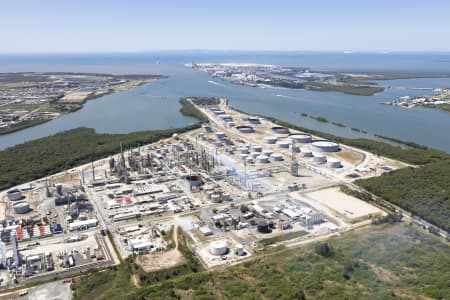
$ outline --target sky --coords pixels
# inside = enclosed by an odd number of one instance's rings
[[[130,52],[195,49],[216,50],[335,51],[450,51],[450,0],[307,0],[257,0],[211,0],[207,1],[193,0],[163,0],[159,1],[145,0],[79,0],[75,1],[63,0],[0,0],[0,53],[58,53],[99,52]]]

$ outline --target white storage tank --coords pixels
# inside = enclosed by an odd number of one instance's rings
[[[293,152],[296,153],[300,153],[301,151],[300,147],[298,146],[293,146],[292,149]]]
[[[244,154],[248,154],[249,150],[248,147],[241,147],[237,150],[239,150],[239,153]]]
[[[211,198],[214,193],[214,191],[212,190],[207,190],[206,193],[208,199],[212,199]]]
[[[241,159],[245,161],[247,159],[248,155],[249,154],[245,154],[241,153],[240,156]]]
[[[221,240],[217,240],[219,241],[212,241],[210,244],[210,252],[212,255],[216,255],[218,256],[227,254],[228,250],[228,247],[225,241]]]
[[[7,196],[10,201],[16,201],[22,199],[22,194],[20,190],[18,189],[13,189],[8,191],[7,192]]]
[[[224,139],[226,136],[227,135],[223,132],[216,132],[215,134],[216,138],[220,139]]]
[[[224,115],[225,113],[225,112],[221,110],[218,110],[214,111],[214,114],[219,115]]]
[[[289,136],[290,137],[288,138],[297,143],[310,143],[312,142],[312,138],[311,135],[307,134],[297,133],[299,134],[293,134]]]
[[[322,140],[318,141],[312,142],[312,149],[313,151],[326,152],[336,152],[340,151],[340,149],[339,144],[329,141],[325,140]]]
[[[253,145],[252,148],[253,151],[256,152],[262,152],[262,147],[259,145]]]
[[[225,114],[219,116],[222,120],[227,121],[231,121],[233,119],[231,115]]]
[[[277,141],[276,144],[279,148],[285,148],[285,149],[289,148],[289,142],[285,141]]]
[[[245,254],[244,247],[240,244],[236,244],[235,249],[235,254],[238,256],[243,256]]]
[[[313,161],[319,163],[325,163],[327,160],[326,156],[324,154],[317,152],[313,152]]]
[[[269,157],[265,155],[260,155],[255,158],[259,161],[257,162],[264,163],[268,163],[269,161]]]
[[[228,193],[223,193],[222,196],[222,201],[229,201],[231,198],[230,194]]]
[[[234,123],[236,122],[230,121],[228,123],[227,121],[227,126],[230,127],[235,127],[236,124]]]
[[[275,144],[277,142],[278,138],[274,136],[267,136],[263,138],[263,142],[266,144]]]
[[[269,149],[265,149],[267,150],[262,151],[263,154],[267,156],[271,156],[273,153],[273,151]]]
[[[25,201],[21,201],[23,202],[19,202],[13,205],[14,212],[17,214],[25,214],[29,212],[31,210],[30,207],[29,203]]]
[[[254,163],[254,158],[250,157],[247,158],[247,163],[252,164]]]
[[[221,195],[219,194],[212,194],[211,197],[211,201],[215,203],[219,203],[221,200]]]
[[[253,152],[249,155],[254,158],[258,157],[261,153],[257,152]]]
[[[271,156],[271,158],[275,161],[283,161],[283,155],[279,153],[273,153]]]
[[[342,166],[342,165],[341,161],[335,158],[331,158],[331,157],[327,159],[327,165],[331,168],[341,168]]]

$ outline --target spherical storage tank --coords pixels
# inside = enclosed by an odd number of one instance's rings
[[[312,142],[312,138],[311,135],[307,134],[291,134],[293,135],[289,135],[289,139],[297,143],[310,143]]]
[[[7,191],[7,196],[10,201],[16,201],[21,199],[22,198],[22,194],[20,190],[18,189],[14,189]]]
[[[24,201],[22,202],[21,202],[14,204],[13,208],[15,213],[18,214],[25,214],[29,212],[30,210],[30,206],[28,202]]]
[[[327,165],[331,168],[341,168],[342,166],[341,161],[335,158],[328,158],[327,161]]]
[[[326,156],[324,154],[316,152],[313,152],[313,161],[319,163],[325,163],[327,160]]]
[[[278,138],[274,136],[267,136],[263,138],[264,143],[267,144],[274,144],[276,143]]]
[[[228,248],[225,241],[219,240],[218,241],[214,241],[210,243],[210,253],[213,255],[223,255],[227,254],[228,250]]]
[[[258,219],[256,222],[257,227],[257,231],[261,233],[270,233],[269,224],[266,220],[262,219]]]
[[[322,141],[318,141],[312,142],[312,149],[313,151],[326,152],[335,152],[340,151],[339,143],[338,145],[337,143],[325,140],[320,140]]]
[[[244,133],[253,133],[254,131],[253,127],[252,126],[248,126],[243,125],[235,127],[239,132]]]
[[[271,128],[271,131],[277,134],[289,134],[290,132],[288,128],[280,126],[275,126]]]

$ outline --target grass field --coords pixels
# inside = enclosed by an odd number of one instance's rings
[[[131,273],[135,266],[125,265],[116,269],[88,276],[74,286],[78,299],[122,299],[431,299],[450,299],[450,250],[449,246],[430,235],[404,224],[397,223],[393,225],[381,225],[346,233],[339,237],[335,237],[317,247],[317,244],[293,249],[282,249],[248,261],[238,265],[209,272],[198,270],[168,276],[162,281],[151,280],[136,288],[131,282]],[[95,282],[99,283],[88,294],[79,293]],[[121,281],[121,288],[114,288]]]

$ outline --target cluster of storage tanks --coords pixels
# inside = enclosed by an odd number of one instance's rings
[[[216,188],[218,189],[209,189],[205,190],[205,193],[207,197],[207,199],[214,203],[219,203],[225,201],[230,201],[231,199],[231,197],[229,193],[224,192],[224,190],[220,188]]]
[[[225,240],[218,240],[216,241],[212,241],[209,246],[209,251],[212,255],[219,256],[225,255],[229,253],[229,248]],[[236,244],[234,248],[235,251],[234,251],[236,255],[241,256],[245,255],[244,247],[240,244]]]
[[[15,202],[17,202],[13,204],[13,207],[14,213],[19,214],[25,214],[31,211],[30,204],[26,201],[21,201],[24,197],[22,193],[19,189],[11,189],[6,192],[7,197],[9,201]]]
[[[332,168],[338,168],[343,167],[340,160],[333,158],[328,158],[324,153],[336,152],[340,151],[339,144],[326,140],[313,140],[313,138],[310,134],[302,133],[291,133],[288,128],[280,126],[275,126],[271,128],[272,135],[265,136],[262,143],[269,145],[275,145],[279,148],[284,149],[289,149],[291,146],[294,153],[299,153],[300,156],[306,158],[311,157],[315,163],[327,163],[328,166]],[[280,154],[273,154],[277,158],[273,160],[279,160],[283,158]],[[309,145],[309,147],[301,147],[297,145]]]

